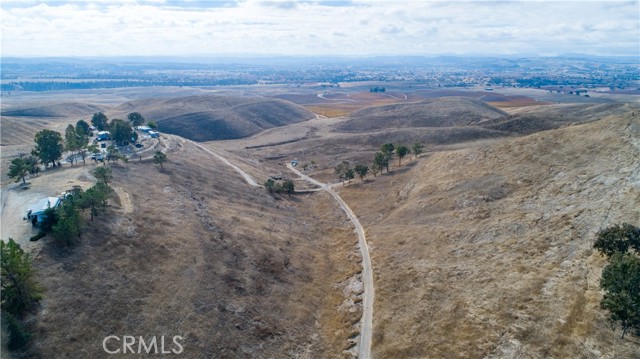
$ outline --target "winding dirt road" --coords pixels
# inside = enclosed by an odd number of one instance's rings
[[[302,178],[309,182],[319,186],[333,196],[356,227],[360,249],[363,260],[363,270],[362,274],[364,290],[363,299],[363,314],[361,320],[361,326],[359,343],[358,348],[358,358],[367,359],[371,357],[372,320],[373,312],[374,291],[371,261],[367,244],[364,230],[357,217],[344,200],[328,185],[303,174],[290,164],[286,164],[288,168]]]
[[[203,150],[217,158],[224,163],[231,167],[243,177],[248,184],[255,187],[259,186],[257,182],[249,175],[241,169],[230,162],[225,158],[219,155],[208,148],[196,142],[189,140],[187,141]]]
[[[363,261],[363,270],[362,274],[364,290],[363,297],[363,314],[361,320],[361,325],[358,349],[358,358],[367,359],[371,357],[372,322],[374,294],[373,279],[370,255],[368,246],[366,240],[364,229],[354,213],[343,199],[328,185],[305,175],[296,169],[290,164],[286,164],[289,169],[303,179],[317,186],[331,194],[349,218],[354,223],[358,237],[359,245]],[[254,186],[259,186],[255,180],[247,173],[210,149],[193,141],[186,140],[215,157],[232,168],[242,176],[249,185]]]

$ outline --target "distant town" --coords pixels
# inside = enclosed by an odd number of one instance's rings
[[[209,58],[107,58],[103,59],[87,58],[6,58],[2,60],[1,89],[4,97],[15,91],[40,91],[156,86],[218,86],[264,84],[285,84],[295,86],[313,85],[328,87],[339,87],[341,83],[363,82],[414,83],[422,87],[460,87],[485,86],[490,90],[494,87],[512,87],[541,88],[556,92],[574,92],[564,88],[597,89],[625,93],[640,93],[640,76],[637,59],[629,57],[595,57],[578,55],[559,57],[520,57],[516,58],[443,56],[435,57],[422,57],[416,56],[352,58],[286,57]]]

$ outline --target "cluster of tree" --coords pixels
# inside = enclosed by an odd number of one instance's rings
[[[81,236],[81,231],[83,218],[80,212],[88,211],[91,220],[105,212],[109,197],[113,191],[108,183],[112,178],[112,173],[110,168],[100,166],[92,172],[98,180],[96,184],[85,191],[78,187],[66,195],[62,205],[56,208],[47,209],[44,214],[44,219],[40,226],[41,233],[31,239],[36,240],[47,234],[52,234],[55,239],[61,244],[67,246],[74,245]]]
[[[30,335],[25,329],[21,320],[26,312],[30,310],[36,302],[42,299],[42,294],[43,290],[34,279],[35,271],[32,267],[30,257],[13,239],[9,238],[7,242],[0,240],[0,262],[1,304],[2,320],[8,331],[8,349],[13,350],[22,347],[28,342]]]
[[[26,175],[35,175],[39,173],[41,163],[46,167],[59,165],[65,151],[69,152],[68,161],[73,165],[80,157],[85,165],[88,154],[96,155],[101,152],[97,145],[89,143],[89,138],[92,134],[89,123],[80,119],[75,125],[69,124],[65,130],[64,137],[57,131],[45,129],[35,134],[35,146],[30,155],[20,154],[18,158],[13,159],[9,167],[8,177],[26,183]],[[91,123],[98,131],[110,131],[112,139],[117,143],[124,143],[128,141],[137,141],[138,136],[131,126],[143,125],[146,119],[138,112],[131,112],[127,117],[127,121],[116,119],[110,120],[101,112],[93,115]],[[120,153],[116,145],[110,145],[107,149],[106,161],[127,161],[127,157]],[[154,122],[148,122],[149,127],[158,128]]]
[[[264,184],[265,189],[271,194],[276,193],[280,194],[283,193],[287,193],[290,197],[295,191],[295,186],[293,181],[289,179],[285,180],[281,182],[277,182],[272,179],[268,179]]]
[[[364,164],[357,164],[352,167],[348,161],[343,161],[334,168],[336,175],[344,184],[346,180],[350,185],[350,181],[355,178],[356,174],[363,182],[366,175],[370,172],[375,176],[380,173],[385,169],[389,173],[389,167],[394,155],[397,155],[398,159],[398,165],[400,166],[403,158],[412,151],[416,157],[422,153],[424,147],[420,142],[415,142],[410,148],[404,145],[399,145],[397,146],[391,143],[387,143],[382,145],[379,151],[375,153],[373,161],[370,167]]]
[[[369,90],[370,92],[375,93],[384,93],[386,91],[384,87],[380,87],[376,86],[377,87],[371,87]]]
[[[120,119],[112,119],[111,121],[101,112],[93,114],[91,121],[92,125],[99,131],[109,131],[112,139],[117,143],[121,144],[130,141],[137,141],[137,134],[132,127],[143,125],[145,121],[145,119],[140,113],[136,112],[129,113],[127,117],[127,121]],[[156,127],[155,123],[150,122],[149,124]]]
[[[599,232],[594,247],[608,258],[608,263],[603,270],[600,286],[605,292],[600,307],[609,311],[612,323],[619,323],[622,327],[621,339],[630,328],[640,330],[640,228],[626,223],[621,225],[615,225]]]
[[[361,164],[357,164],[352,167],[349,161],[343,161],[334,168],[336,176],[342,181],[344,186],[345,180],[350,184],[351,180],[355,178],[356,174],[363,182],[365,176],[369,173],[370,169],[367,165]]]

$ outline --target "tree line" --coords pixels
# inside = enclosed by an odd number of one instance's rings
[[[263,185],[267,191],[271,194],[277,193],[278,194],[287,193],[290,197],[295,191],[295,186],[293,180],[287,179],[281,182],[277,182],[270,178]]]
[[[343,185],[348,181],[349,185],[356,175],[363,181],[367,174],[372,173],[374,177],[385,170],[389,172],[390,163],[393,159],[394,155],[398,157],[398,166],[401,166],[402,161],[408,154],[413,153],[416,158],[423,152],[424,145],[419,142],[415,142],[411,147],[404,145],[395,145],[392,143],[386,143],[380,146],[380,150],[376,152],[370,166],[366,164],[358,163],[352,167],[349,161],[343,161],[334,168],[334,172],[337,178],[342,181]]]

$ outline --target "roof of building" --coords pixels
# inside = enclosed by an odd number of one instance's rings
[[[42,212],[49,208],[54,208],[58,206],[61,200],[57,197],[48,197],[42,199],[28,209],[33,213]]]

